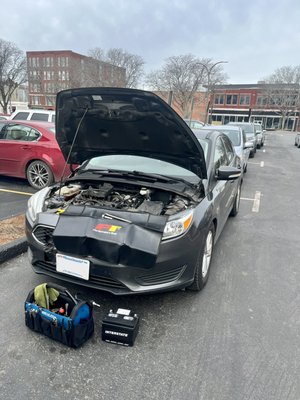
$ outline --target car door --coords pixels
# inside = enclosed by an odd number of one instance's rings
[[[24,166],[29,159],[34,157],[32,144],[31,142],[37,140],[39,136],[39,133],[30,127],[14,123],[6,124],[1,131],[0,142],[0,173],[4,175],[19,177],[24,177]]]
[[[218,232],[221,232],[231,210],[232,202],[232,195],[234,188],[232,181],[217,180],[217,176],[219,167],[223,166],[227,166],[231,163],[228,158],[224,142],[220,136],[218,136],[215,142],[213,150],[213,157],[212,176],[213,188],[212,190],[215,212],[217,214],[218,224]]]

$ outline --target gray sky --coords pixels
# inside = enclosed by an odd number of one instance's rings
[[[71,50],[84,54],[91,48],[98,47],[105,49],[112,47],[119,47],[143,57],[146,63],[146,72],[161,67],[165,59],[170,56],[191,53],[202,58],[210,57],[216,62],[224,59],[229,63],[224,65],[224,71],[229,75],[229,83],[254,83],[273,72],[277,68],[284,65],[300,65],[300,0],[244,0],[124,0],[15,0],[1,6],[1,19],[0,38],[13,42],[23,50]]]

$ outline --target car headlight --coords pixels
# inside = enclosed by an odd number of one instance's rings
[[[172,238],[179,236],[183,234],[188,230],[191,225],[193,218],[193,211],[187,211],[189,212],[184,212],[181,217],[178,218],[178,217],[170,220],[166,223],[165,228],[163,234],[162,240],[164,240]]]
[[[31,196],[28,201],[28,207],[27,212],[28,216],[34,223],[37,217],[37,216],[42,210],[45,198],[48,193],[50,189],[46,187]]]

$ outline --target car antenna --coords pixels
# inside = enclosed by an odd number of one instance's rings
[[[64,166],[60,181],[59,188],[59,196],[61,196],[61,191],[62,187],[63,179],[68,162],[72,151],[81,125],[83,120],[84,119],[86,114],[89,109],[88,107],[87,107],[84,112],[84,113],[79,122],[73,139],[68,155]]]

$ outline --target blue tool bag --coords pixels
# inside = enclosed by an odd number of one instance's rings
[[[25,302],[25,323],[27,327],[71,347],[77,348],[90,338],[94,331],[93,307],[90,302],[80,300],[76,300],[66,288],[53,283],[43,283],[30,291]]]

